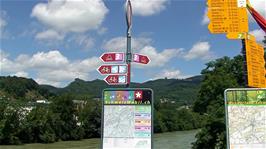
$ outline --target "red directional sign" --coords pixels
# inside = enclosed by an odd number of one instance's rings
[[[104,53],[100,58],[105,62],[123,62],[125,57],[124,55],[126,54],[122,53]]]
[[[100,74],[126,74],[127,72],[127,65],[103,65],[99,67],[98,70]]]
[[[150,58],[149,60],[148,56],[137,54],[133,54],[133,61],[139,63],[143,64],[147,64],[150,62]]]
[[[107,84],[112,85],[122,85],[127,84],[127,76],[125,75],[110,75],[108,76],[104,79]]]

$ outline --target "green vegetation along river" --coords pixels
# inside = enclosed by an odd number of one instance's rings
[[[191,143],[195,141],[195,134],[196,134],[198,130],[192,130],[190,131],[183,131],[171,132],[165,133],[155,134],[154,143],[154,148],[157,149],[187,149],[191,148]],[[48,144],[39,144],[35,143],[35,144],[15,145],[0,145],[0,149],[98,149],[100,144],[100,139],[85,139],[81,141],[65,141]]]

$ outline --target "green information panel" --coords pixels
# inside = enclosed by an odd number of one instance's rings
[[[103,91],[103,101],[102,124],[102,148],[105,149],[152,149],[153,121],[153,95],[151,89],[107,89]]]
[[[227,137],[227,149],[266,149],[266,89],[229,89],[225,91],[225,99],[226,115]]]

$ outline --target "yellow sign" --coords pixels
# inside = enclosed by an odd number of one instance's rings
[[[263,46],[257,43],[255,37],[251,35],[247,35],[245,40],[246,52],[246,60],[247,68],[248,82],[248,86],[251,87],[256,87],[261,88],[266,87],[265,69],[264,50]]]
[[[248,32],[248,18],[247,11],[245,7],[245,5],[241,5],[240,2],[242,0],[208,0],[207,4],[208,6],[208,12],[207,14],[210,20],[210,25],[209,23],[208,28],[210,32],[215,34],[224,33],[228,33],[227,37],[230,39],[243,39],[242,35],[241,37],[240,35],[246,32]]]

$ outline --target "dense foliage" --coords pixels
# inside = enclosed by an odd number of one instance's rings
[[[0,144],[10,144],[33,143],[39,142],[42,143],[49,143],[61,140],[77,140],[85,138],[96,137],[100,137],[100,126],[101,122],[100,120],[101,106],[96,106],[100,109],[95,111],[95,105],[100,105],[99,101],[88,101],[84,103],[84,107],[79,112],[76,105],[73,101],[74,97],[70,95],[61,95],[63,96],[56,97],[51,104],[36,104],[34,108],[30,112],[28,105],[20,105],[12,104],[5,99],[0,102],[1,110],[0,128]]]
[[[205,65],[207,66],[202,72],[204,78],[199,92],[198,97],[193,106],[194,111],[202,114],[207,115],[206,122],[200,132],[196,135],[197,141],[193,144],[193,148],[197,149],[208,148],[215,148],[219,149],[222,148],[226,148],[226,133],[225,118],[224,95],[224,91],[228,88],[243,87],[245,82],[243,75],[243,56],[237,56],[232,59],[228,57],[224,57],[210,62]]]
[[[63,95],[54,98],[52,104],[36,104],[31,111],[26,108],[31,108],[26,104],[15,104],[11,102],[7,102],[7,99],[3,99],[0,103],[1,110],[0,129],[0,144],[12,144],[35,143],[50,143],[62,140],[76,140],[95,137],[100,137],[101,129],[101,102],[96,100],[90,100],[78,105],[72,102],[76,98],[70,95]],[[186,106],[181,107],[176,104],[164,103],[157,102],[156,105],[154,127],[156,133],[161,132],[196,129],[202,127],[202,116],[192,111]]]

